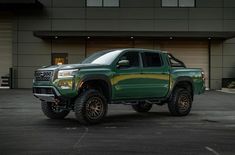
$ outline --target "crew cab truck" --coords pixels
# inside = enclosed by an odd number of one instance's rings
[[[186,68],[183,62],[177,59],[169,53],[154,50],[140,49],[118,49],[102,51],[95,53],[87,58],[80,64],[57,65],[41,68],[35,71],[35,77],[33,83],[33,92],[34,96],[40,99],[43,113],[48,117],[52,119],[62,119],[67,116],[70,111],[74,111],[78,121],[83,124],[93,124],[101,122],[104,118],[107,112],[108,104],[130,104],[136,112],[145,113],[151,109],[153,104],[160,105],[168,104],[169,112],[175,116],[183,116],[188,115],[191,109],[194,95],[203,93],[205,89],[205,80],[203,70],[195,68]]]

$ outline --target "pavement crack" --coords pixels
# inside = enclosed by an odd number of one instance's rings
[[[75,152],[77,153],[81,151],[79,149],[81,141],[84,139],[87,134],[89,130],[87,127],[84,127],[85,130],[81,136],[76,142],[73,146],[72,150],[74,150],[70,153],[71,154],[75,153],[73,151],[75,150],[78,150],[78,152]]]
[[[215,155],[221,155],[219,153],[212,148],[207,146],[204,148],[211,152]]]

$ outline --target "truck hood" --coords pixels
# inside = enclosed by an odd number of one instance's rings
[[[95,68],[106,67],[109,65],[94,64],[68,64],[64,65],[55,65],[43,67],[38,69],[39,70],[63,70],[76,69],[91,68]]]

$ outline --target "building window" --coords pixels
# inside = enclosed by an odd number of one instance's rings
[[[86,6],[89,7],[119,7],[120,3],[119,0],[87,0],[86,2]]]
[[[103,4],[102,0],[87,0],[87,7],[102,7],[102,2]]]
[[[178,0],[162,0],[162,7],[177,7],[178,5]]]
[[[162,7],[195,7],[195,0],[162,0]]]
[[[195,0],[179,0],[179,7],[195,7]]]

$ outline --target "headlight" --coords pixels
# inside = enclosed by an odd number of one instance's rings
[[[75,72],[79,70],[78,69],[74,69],[72,70],[60,70],[58,73],[58,78],[66,78],[73,77]]]

